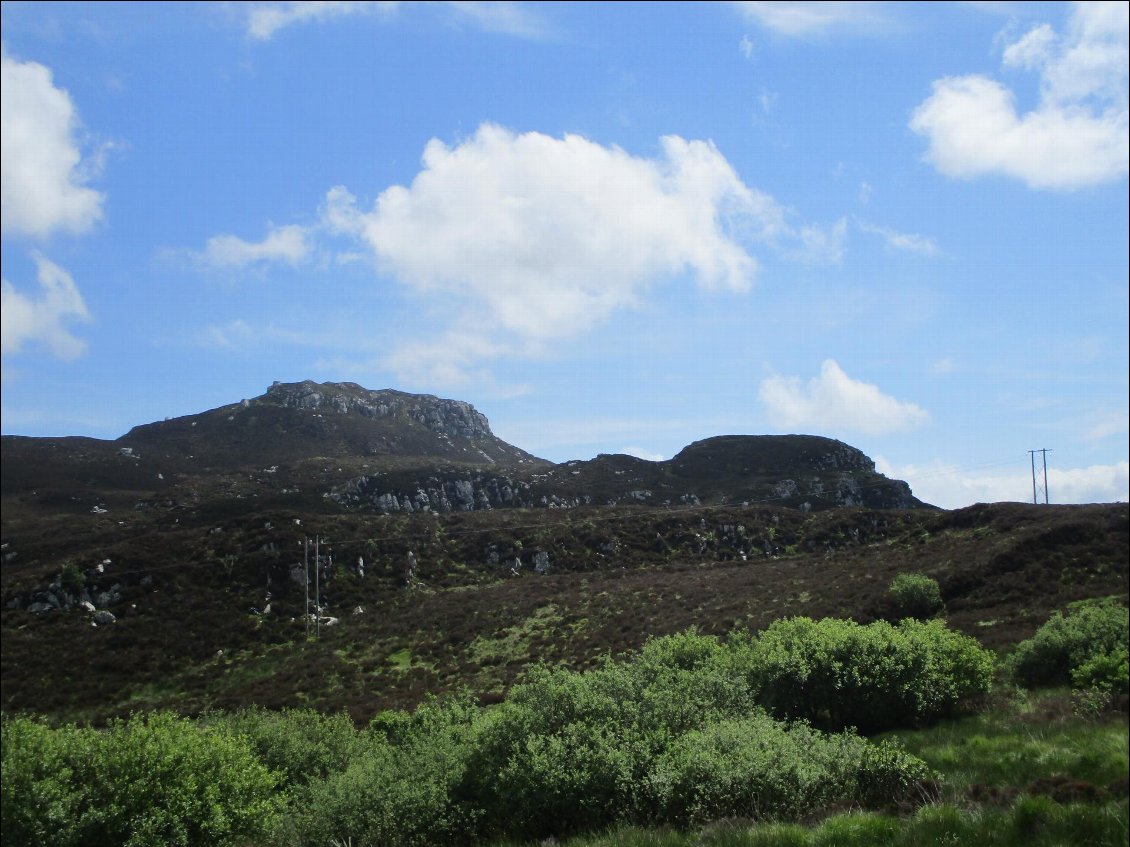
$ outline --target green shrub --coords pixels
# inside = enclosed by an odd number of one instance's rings
[[[1130,635],[1130,617],[1126,608],[1108,600],[1073,604],[1066,616],[1056,611],[1031,639],[1021,642],[1011,659],[1011,668],[1017,681],[1029,687],[1067,685],[1072,683],[1074,672],[1096,658],[1125,649]]]
[[[368,844],[401,847],[459,842],[468,838],[478,827],[478,813],[461,800],[459,787],[464,778],[474,735],[473,721],[479,712],[466,698],[426,702],[411,714],[400,713],[396,720],[390,712],[360,737],[348,767],[296,791],[291,804],[292,834],[301,844]]]
[[[246,739],[260,762],[283,777],[284,786],[301,785],[346,769],[360,746],[357,730],[348,714],[325,715],[310,709],[287,709],[276,713],[255,707],[231,713],[213,713],[204,717],[203,724],[223,726]]]
[[[513,689],[506,701],[483,716],[464,791],[483,812],[493,834],[525,838],[558,835],[600,826],[617,818],[617,811],[630,803],[630,791],[634,777],[650,755],[638,729],[639,699],[635,682],[624,665],[611,662],[599,669],[585,673],[539,668],[532,673],[528,682]]]
[[[174,844],[185,847],[238,844],[267,835],[273,829],[278,803],[275,793],[277,777],[258,762],[244,739],[221,727],[203,728],[165,712],[114,723],[103,732],[72,727],[53,730],[22,718],[6,723],[3,744],[4,770],[4,844],[80,844],[86,847],[145,847]]]
[[[993,655],[979,647],[973,639],[947,629],[942,621],[920,622],[908,619],[896,626],[882,621],[866,626],[834,618],[815,621],[804,617],[774,622],[753,644],[748,668],[758,700],[777,718],[802,719],[831,730],[852,726],[866,732],[921,724],[955,712],[989,693],[994,667]]]
[[[877,746],[851,733],[825,735],[802,723],[786,725],[759,711],[746,717],[717,722],[679,737],[657,759],[647,776],[646,787],[654,795],[655,821],[684,827],[722,818],[737,817],[765,820],[798,819],[834,805],[885,805],[906,798],[917,785],[933,775],[922,761],[888,744]]]
[[[1072,686],[1078,689],[1098,689],[1114,694],[1127,694],[1130,689],[1130,651],[1125,647],[1095,656],[1072,670]]]
[[[921,574],[900,573],[890,582],[889,594],[895,618],[909,617],[920,619],[926,619],[943,610],[943,603],[939,586],[936,580]]]
[[[63,566],[60,579],[60,583],[63,589],[70,594],[76,596],[80,595],[84,589],[86,584],[86,578],[81,568],[72,561],[68,561]]]
[[[51,844],[68,847],[79,843],[78,821],[82,800],[82,791],[73,779],[70,763],[82,741],[74,727],[55,730],[36,720],[4,716],[0,722],[2,769],[0,784],[0,829],[3,845]]]

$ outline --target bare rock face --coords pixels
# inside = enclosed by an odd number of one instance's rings
[[[358,414],[370,418],[404,418],[421,424],[439,435],[476,439],[493,437],[487,418],[470,404],[462,401],[443,399],[429,395],[414,395],[392,390],[368,390],[354,383],[317,383],[305,381],[298,383],[274,383],[259,401],[278,404],[282,406],[342,414]]]

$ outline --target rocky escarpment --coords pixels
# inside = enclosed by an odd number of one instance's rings
[[[862,452],[839,441],[813,436],[724,436],[693,443],[669,461],[653,462],[622,455],[602,455],[590,461],[570,461],[551,468],[538,467],[523,474],[455,471],[416,479],[402,474],[369,474],[352,479],[326,495],[342,505],[388,513],[420,511],[441,513],[502,508],[566,508],[584,505],[640,505],[670,508],[708,504],[775,504],[812,512],[837,507],[923,508],[904,481],[892,480],[876,472],[874,462]]]
[[[373,419],[403,419],[415,422],[442,436],[475,439],[494,438],[487,418],[470,404],[462,401],[443,399],[429,395],[414,395],[392,390],[368,390],[354,383],[318,383],[305,381],[298,383],[274,383],[263,396],[253,402],[260,404],[274,404],[298,409],[328,411],[343,415],[356,414]]]
[[[505,508],[569,508],[593,503],[592,496],[582,493],[568,497],[549,490],[539,483],[545,476],[522,479],[507,475],[478,473],[464,476],[448,475],[444,478],[433,475],[419,481],[406,484],[391,481],[386,474],[364,475],[351,480],[327,494],[327,498],[344,506],[370,508],[383,514],[423,512],[464,512]]]

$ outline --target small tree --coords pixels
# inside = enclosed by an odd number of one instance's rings
[[[926,619],[932,617],[944,608],[939,586],[936,580],[921,574],[900,573],[890,582],[889,593],[894,608],[895,616],[901,618],[910,617],[918,619]]]
[[[63,565],[60,583],[64,590],[70,594],[77,596],[81,594],[85,587],[86,583],[86,577],[82,570],[72,561],[68,561]]]

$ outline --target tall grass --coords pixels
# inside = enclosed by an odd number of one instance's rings
[[[971,847],[1063,847],[1067,845],[1087,845],[1091,847],[1123,847],[1127,842],[1129,808],[1125,799],[1100,805],[1078,804],[1060,805],[1045,797],[1022,796],[1009,807],[968,809],[950,804],[926,806],[909,818],[873,813],[847,813],[834,816],[811,828],[796,824],[759,824],[738,821],[718,824],[690,833],[625,827],[564,842],[561,847],[934,847],[938,845],[967,845]]]

